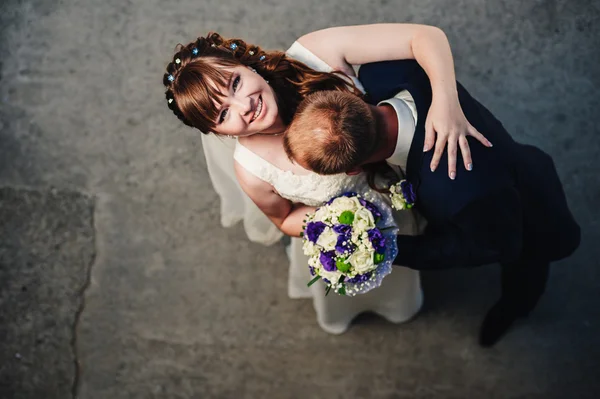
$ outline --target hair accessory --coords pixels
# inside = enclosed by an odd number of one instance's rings
[[[192,50],[192,54],[194,55],[198,55],[199,51],[197,48],[193,48]]]
[[[235,51],[238,47],[239,46],[235,43],[231,43],[230,46],[229,46],[231,50]]]
[[[255,69],[252,67],[248,67],[252,72],[257,73],[256,69]]]
[[[181,62],[181,61],[178,57],[175,61],[176,64],[180,64]]]
[[[169,105],[170,104],[173,102],[173,98],[169,98],[168,101]]]
[[[216,45],[217,44],[213,43],[212,42],[211,47],[216,47]]]
[[[265,55],[261,55],[259,58],[260,61],[262,61],[267,57]]]
[[[255,54],[255,52],[251,50],[247,53],[249,53],[250,56],[251,54],[251,56]]]
[[[173,82],[175,80],[174,76],[170,74],[167,79],[171,82]]]

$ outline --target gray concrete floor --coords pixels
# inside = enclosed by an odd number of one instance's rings
[[[27,1],[3,0],[0,19],[0,398],[534,398],[599,397],[597,371],[600,367],[599,182],[600,118],[599,3],[591,0],[487,1],[466,0],[344,1],[217,1],[97,0]],[[299,35],[329,25],[381,22],[425,22],[445,29],[454,50],[458,78],[503,121],[518,140],[540,146],[554,157],[574,212],[583,229],[582,248],[572,257],[555,265],[546,296],[528,320],[517,325],[497,347],[485,351],[476,345],[476,332],[484,313],[498,296],[498,271],[495,267],[424,274],[426,305],[420,317],[399,327],[372,316],[361,316],[347,333],[338,337],[326,335],[317,327],[311,302],[286,297],[286,261],[282,243],[266,248],[249,242],[240,230],[219,227],[219,203],[208,179],[198,133],[181,126],[165,105],[161,77],[175,44],[215,30],[227,36],[239,36],[273,49],[284,49]]]

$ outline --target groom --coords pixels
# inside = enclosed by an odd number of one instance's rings
[[[551,158],[539,149],[515,142],[497,119],[458,83],[458,92],[461,106],[468,121],[494,144],[494,148],[486,148],[476,142],[470,142],[472,157],[477,162],[473,171],[466,171],[463,165],[458,165],[456,181],[448,180],[446,152],[440,163],[440,169],[432,173],[429,169],[432,152],[424,153],[425,119],[431,103],[431,88],[426,74],[415,61],[390,61],[363,65],[359,72],[359,78],[368,93],[369,108],[357,98],[336,91],[310,97],[301,106],[284,139],[288,155],[303,166],[323,174],[357,171],[365,165],[383,161],[400,166],[416,190],[417,208],[429,223],[423,235],[415,236],[398,236],[399,255],[394,263],[420,270],[469,267],[498,262],[502,265],[502,296],[486,315],[480,331],[480,343],[484,346],[494,345],[517,318],[526,316],[535,306],[544,291],[549,271],[549,263],[570,256],[579,245],[580,231],[568,208],[563,190]],[[315,127],[310,141],[302,140],[311,124]],[[326,119],[335,123],[321,124]]]

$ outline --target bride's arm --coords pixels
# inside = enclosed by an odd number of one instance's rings
[[[250,173],[236,162],[234,166],[237,178],[243,190],[258,207],[284,234],[295,237],[299,237],[302,231],[303,221],[308,213],[313,212],[316,208],[300,204],[294,204],[275,193],[271,185],[259,179]]]
[[[415,59],[426,72],[431,82],[433,99],[426,121],[425,151],[431,149],[435,142],[435,152],[430,166],[435,171],[447,142],[448,146],[448,155],[449,174],[456,173],[456,158],[459,145],[465,166],[470,171],[472,162],[466,136],[472,136],[487,146],[491,146],[488,140],[475,129],[466,119],[459,102],[452,54],[448,40],[444,32],[437,27],[415,24],[399,24],[379,24],[335,27],[313,32],[299,38],[298,42],[335,69],[354,75],[351,65],[360,65],[372,62],[401,59]]]
[[[334,27],[312,32],[300,37],[297,41],[334,69],[354,75],[351,65],[360,65],[373,62],[390,60],[415,59],[427,73],[432,83],[433,90],[447,91],[456,93],[455,75],[453,65],[453,59],[449,43],[443,31],[437,27],[417,24],[389,23]]]

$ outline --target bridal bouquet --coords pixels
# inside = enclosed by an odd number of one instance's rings
[[[309,258],[309,268],[313,279],[308,283],[309,287],[321,278],[327,285],[326,295],[333,289],[337,294],[352,296],[367,292],[381,284],[383,278],[392,271],[392,262],[397,254],[396,236],[398,229],[393,219],[390,207],[376,197],[368,201],[356,193],[346,193],[333,198],[307,217],[302,236],[304,240],[303,251]]]

